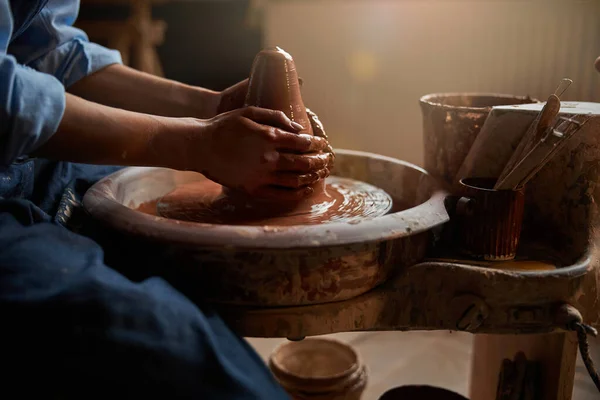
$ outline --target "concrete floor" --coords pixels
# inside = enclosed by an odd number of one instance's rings
[[[407,384],[427,384],[447,388],[468,397],[468,381],[472,342],[473,336],[467,333],[447,332],[360,332],[336,334],[330,336],[349,343],[360,353],[368,368],[369,382],[362,400],[377,400],[383,393],[391,388]],[[576,373],[576,386],[572,400],[598,400],[600,395],[595,388],[580,359],[579,358]],[[274,347],[285,340],[279,339],[247,339],[266,361]],[[592,358],[600,364],[600,340],[590,344],[593,348]]]

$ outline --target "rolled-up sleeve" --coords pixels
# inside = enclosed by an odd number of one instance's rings
[[[65,109],[65,91],[61,82],[51,75],[39,72],[27,67],[18,64],[13,56],[0,54],[0,165],[9,165],[19,157],[30,153],[50,138],[57,130]]]
[[[86,34],[73,26],[79,10],[78,1],[68,0],[50,0],[22,34],[17,37],[10,47],[10,52],[15,55],[18,61],[39,71],[53,75],[62,82],[65,87],[69,87],[80,79],[97,71],[109,65],[122,62],[119,52],[105,48],[97,44],[90,43]]]
[[[13,32],[13,23],[9,2],[5,0],[0,0],[0,165],[9,165],[18,158],[29,154],[46,142],[57,130],[65,109],[65,88],[73,84],[82,78],[112,64],[121,63],[121,58],[118,52],[89,42],[84,32],[72,26],[79,11],[78,1],[60,0],[50,0],[32,20],[28,22],[24,30]]]

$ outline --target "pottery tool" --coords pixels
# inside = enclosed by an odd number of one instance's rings
[[[553,93],[548,98],[546,103],[519,143],[499,177],[494,188],[498,190],[508,190],[521,187],[537,173],[564,144],[574,134],[578,131],[585,122],[585,118],[577,116],[573,118],[557,118],[561,105],[559,96],[563,94],[572,83],[571,79],[563,78]]]
[[[567,78],[563,78],[557,87],[554,92],[554,96],[555,95],[559,97],[564,93],[573,82],[571,79]]]
[[[556,153],[563,148],[570,138],[580,131],[584,124],[590,119],[590,115],[576,115],[570,118],[562,116],[558,120],[551,128],[547,129],[545,135],[535,143],[533,143],[531,148],[502,179],[498,180],[494,188],[497,190],[515,190],[521,188],[539,172],[543,166],[545,166]]]
[[[505,167],[497,182],[502,182],[524,156],[528,154],[531,150],[546,134],[558,114],[560,110],[560,96],[564,93],[571,84],[572,80],[564,77],[559,84],[552,95],[549,96],[546,103],[519,143]]]

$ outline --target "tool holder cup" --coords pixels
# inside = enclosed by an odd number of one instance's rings
[[[459,183],[462,197],[457,200],[455,213],[458,248],[461,253],[472,258],[490,261],[505,261],[514,259],[516,255],[522,228],[525,200],[523,188],[516,190],[495,190],[494,186],[496,182],[496,178],[463,178]]]

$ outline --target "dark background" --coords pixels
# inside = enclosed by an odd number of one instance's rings
[[[245,20],[249,2],[244,0],[201,1],[196,0],[160,4],[153,7],[153,18],[165,21],[168,25],[164,44],[157,49],[166,77],[194,85],[220,90],[248,77],[254,56],[261,49],[262,33],[260,29],[247,27]],[[124,19],[128,16],[128,7],[87,5],[83,1],[79,16],[79,20]]]

